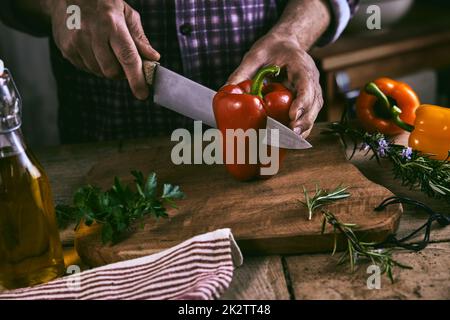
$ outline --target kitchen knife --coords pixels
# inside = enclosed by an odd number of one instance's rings
[[[204,123],[212,127],[216,127],[216,123],[212,105],[213,98],[216,92],[161,66],[159,63],[144,60],[143,65],[145,77],[148,84],[153,87],[153,99],[155,103],[195,120],[200,120]],[[305,139],[295,133],[289,128],[272,118],[268,116],[267,121],[266,129],[275,129],[279,130],[279,147],[289,149],[304,149],[313,147]],[[267,136],[266,140],[271,140]],[[272,131],[268,130],[269,134]]]

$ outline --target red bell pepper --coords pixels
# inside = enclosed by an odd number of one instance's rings
[[[258,71],[253,80],[247,80],[235,85],[227,85],[220,89],[214,98],[213,102],[213,106],[216,122],[218,127],[221,131],[223,138],[224,161],[226,158],[226,129],[242,129],[245,131],[249,129],[263,129],[266,127],[267,115],[286,125],[289,125],[289,109],[293,99],[293,94],[285,87],[281,84],[277,83],[271,83],[264,85],[264,79],[270,75],[278,76],[281,68],[277,66],[267,66]],[[245,148],[246,156],[244,164],[237,164],[237,152],[236,139],[234,142],[235,147],[234,152],[234,164],[226,164],[226,167],[230,174],[238,180],[245,181],[260,177],[260,170],[263,165],[261,163],[251,164],[249,160],[249,142],[247,138]],[[282,149],[276,149],[279,153],[280,165],[284,156],[286,150]]]

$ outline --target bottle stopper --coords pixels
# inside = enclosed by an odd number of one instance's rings
[[[13,131],[17,129],[21,126],[21,99],[18,91],[16,87],[13,79],[7,69],[4,68],[3,61],[0,60],[0,133],[9,132]]]

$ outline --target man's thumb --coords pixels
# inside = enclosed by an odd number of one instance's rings
[[[227,81],[227,84],[237,84],[241,82],[252,78],[257,71],[261,66],[261,63],[258,61],[252,60],[246,57],[245,57],[238,68],[231,74]]]

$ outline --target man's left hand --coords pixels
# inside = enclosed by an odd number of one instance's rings
[[[291,128],[298,134],[300,134],[305,138],[310,134],[312,127],[317,116],[323,105],[323,99],[321,87],[319,81],[319,72],[311,56],[297,43],[290,38],[272,34],[268,34],[257,41],[244,57],[240,65],[228,79],[228,83],[236,84],[244,80],[251,79],[259,68],[268,65],[277,65],[285,69],[287,76],[286,82],[284,84],[296,94],[296,97],[292,104],[289,112]]]

